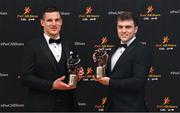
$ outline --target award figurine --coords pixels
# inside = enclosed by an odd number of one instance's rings
[[[96,78],[104,77],[106,75],[105,71],[107,63],[108,56],[107,51],[103,48],[99,48],[97,49],[96,49],[93,55],[93,59],[96,64],[97,64],[96,71]]]
[[[76,87],[78,79],[77,70],[78,72],[78,66],[80,62],[80,59],[78,55],[75,56],[71,50],[70,52],[70,56],[68,60],[67,58],[67,66],[69,74],[69,78],[68,85],[75,87]]]

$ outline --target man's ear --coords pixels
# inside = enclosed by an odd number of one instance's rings
[[[40,20],[41,26],[44,26],[44,20],[42,19]]]
[[[63,19],[61,19],[61,26],[63,23]]]
[[[135,26],[135,32],[136,34],[138,30],[138,26]]]

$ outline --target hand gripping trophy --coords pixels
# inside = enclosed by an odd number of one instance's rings
[[[96,71],[96,78],[104,77],[106,75],[105,71],[107,63],[108,57],[107,51],[103,48],[99,48],[97,49],[96,49],[93,55],[93,59],[96,64],[97,64]]]
[[[80,61],[81,61],[78,55],[74,55],[74,54],[71,50],[70,52],[70,56],[68,60],[67,58],[67,66],[69,74],[69,78],[68,85],[75,87],[76,87],[78,79],[78,74],[77,76]]]

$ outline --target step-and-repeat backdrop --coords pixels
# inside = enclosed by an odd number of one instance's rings
[[[149,111],[180,111],[180,50],[179,46],[180,42],[180,0],[1,0],[0,3],[0,111],[27,111],[23,108],[26,106],[27,94],[27,88],[20,83],[20,67],[22,56],[22,50],[27,41],[37,37],[43,32],[39,22],[39,15],[42,8],[47,5],[54,4],[60,8],[63,19],[63,26],[61,35],[68,40],[73,41],[78,50],[80,56],[82,60],[83,66],[85,72],[80,85],[77,90],[78,94],[78,104],[82,112],[83,111],[104,111],[104,103],[106,100],[106,88],[94,81],[92,77],[95,73],[96,64],[93,63],[92,56],[94,50],[100,47],[104,47],[107,51],[111,51],[111,49],[118,41],[116,30],[116,16],[123,10],[133,11],[138,17],[140,21],[139,24],[139,31],[136,36],[140,38],[142,43],[150,46],[153,51],[153,62],[151,67],[147,76],[146,99]]]

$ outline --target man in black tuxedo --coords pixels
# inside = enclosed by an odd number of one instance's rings
[[[22,64],[22,83],[28,87],[28,104],[27,102],[28,111],[77,111],[77,102],[75,92],[75,88],[67,84],[68,78],[67,60],[71,51],[76,55],[73,45],[71,45],[62,40],[59,33],[60,33],[62,24],[62,20],[59,9],[54,6],[49,6],[44,8],[42,12],[41,25],[43,27],[44,33],[42,36],[27,43],[24,49],[24,54]]]
[[[107,63],[107,73],[106,77],[104,77],[96,79],[98,82],[108,87],[108,94],[106,103],[105,110],[110,111],[132,111],[130,112],[137,111],[147,111],[147,108],[145,102],[145,85],[150,66],[151,66],[151,61],[152,57],[151,52],[146,46],[147,45],[142,45],[138,40],[135,35],[138,30],[138,24],[137,19],[132,12],[130,12],[122,11],[119,15],[117,19],[117,30],[118,36],[120,40],[119,44],[113,48],[109,56],[110,56]]]

